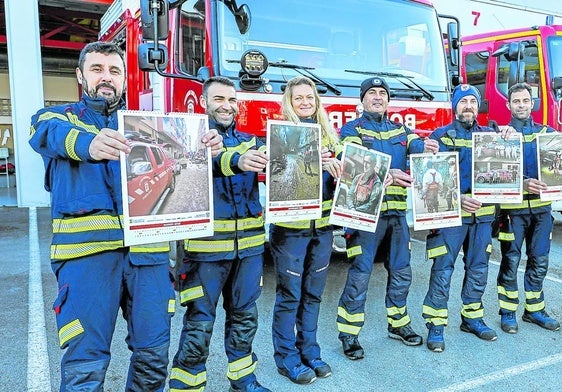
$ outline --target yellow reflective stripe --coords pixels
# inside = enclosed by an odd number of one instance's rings
[[[300,220],[302,221],[288,222],[279,222],[274,224],[278,226],[286,228],[295,229],[306,229],[310,228],[311,222],[310,220]]]
[[[447,254],[447,249],[445,245],[443,245],[435,248],[429,249],[427,249],[427,258],[429,259],[433,259],[440,256]]]
[[[261,216],[257,217],[253,217],[241,219],[237,220],[236,223],[238,230],[243,230],[254,229],[263,227],[263,218],[264,217]]]
[[[48,111],[47,111],[39,115],[37,122],[46,121],[53,119],[58,119],[63,121],[67,121],[68,119],[64,114],[56,112]]]
[[[505,287],[501,286],[498,286],[497,289],[498,294],[501,295],[502,295],[510,299],[517,299],[518,297],[518,291],[516,290],[506,290]]]
[[[317,219],[315,222],[315,227],[318,228],[322,228],[330,225],[329,220],[330,217],[328,216]]]
[[[483,310],[481,302],[474,302],[476,303],[467,304],[463,304],[462,307],[461,314],[466,317],[472,319],[483,318],[484,314],[484,310]]]
[[[112,215],[90,215],[88,216],[84,216],[73,218],[53,219],[52,226],[53,234],[66,233],[74,233],[99,230],[109,230],[114,229],[121,230],[122,228],[120,218]]]
[[[205,388],[205,386],[200,386],[202,387],[194,388],[182,389],[174,388],[170,388],[169,391],[172,392],[203,392]]]
[[[259,151],[265,153],[267,152],[267,146],[265,145],[263,145],[259,147],[258,150]]]
[[[350,258],[355,257],[362,254],[362,247],[359,245],[349,248],[347,248],[346,253],[347,253],[347,257]]]
[[[381,208],[381,212],[383,212],[389,210],[406,210],[407,208],[407,202],[405,201],[400,201],[390,200],[388,201],[383,201]]]
[[[484,314],[483,309],[477,310],[470,310],[462,308],[461,313],[464,317],[472,319],[483,318]]]
[[[407,146],[409,149],[410,143],[414,140],[419,139],[419,136],[417,134],[413,133],[407,135]]]
[[[263,245],[265,244],[265,233],[264,233],[253,236],[241,238],[239,238],[238,242],[238,246],[240,250],[246,249]]]
[[[339,332],[357,336],[359,333],[361,329],[361,327],[347,324],[339,323],[338,321],[337,326]]]
[[[410,323],[411,321],[409,315],[405,315],[405,316],[399,319],[394,319],[390,317],[387,317],[387,321],[389,325],[390,325],[394,328],[399,328],[404,326]]]
[[[511,311],[516,311],[518,307],[518,304],[516,303],[510,302],[503,300],[499,300],[499,306],[502,310],[503,309]]]
[[[226,151],[222,153],[220,160],[220,166],[222,173],[226,176],[232,176],[235,174],[231,167],[231,163],[234,152],[228,151]]]
[[[546,132],[548,128],[545,125],[541,130],[535,133],[524,135],[523,136],[523,141],[524,143],[528,143],[532,142],[536,139],[536,135],[546,133]]]
[[[402,127],[386,131],[375,131],[359,127],[356,127],[356,130],[361,134],[367,135],[372,137],[378,140],[388,140],[396,136],[400,135],[405,134],[404,128]],[[416,137],[418,136],[414,134]]]
[[[257,217],[252,217],[236,220],[214,220],[214,232],[233,232],[237,230],[247,230],[251,229],[262,228],[264,224],[263,221],[263,216]]]
[[[445,135],[445,136],[440,138],[440,141],[445,145],[452,148],[458,147],[463,147],[471,149],[472,147],[472,140],[470,139],[455,139],[454,143],[449,137]]]
[[[524,199],[522,203],[512,204],[500,204],[501,209],[506,210],[512,210],[532,208],[545,207],[551,205],[551,201],[543,201],[539,198],[536,199],[526,200],[525,201]]]
[[[62,327],[61,328],[58,333],[59,337],[59,344],[61,348],[65,346],[68,341],[77,336],[84,333],[84,329],[79,319],[75,319]]]
[[[474,214],[477,217],[495,215],[495,205],[486,205],[477,210]],[[464,210],[462,210],[462,217],[471,217],[472,215],[473,214],[467,212]]]
[[[545,308],[545,304],[544,301],[541,301],[541,302],[534,304],[525,303],[525,309],[529,312],[535,312],[543,310]]]
[[[422,310],[423,315],[428,315],[433,317],[442,318],[447,318],[448,316],[448,309],[446,308],[440,309],[436,309],[431,307],[427,305],[423,305]]]
[[[130,253],[153,253],[170,252],[170,247],[169,242],[157,242],[155,243],[143,244],[139,245],[135,245],[130,247]]]
[[[193,252],[211,253],[220,252],[229,252],[234,251],[235,247],[234,240],[209,240],[205,241],[199,240],[188,240],[184,241],[185,246],[184,247],[186,251]]]
[[[387,315],[391,316],[398,315],[403,315],[406,311],[406,306],[402,306],[404,307],[391,307],[386,309],[387,311]]]
[[[491,253],[492,251],[492,245],[491,243],[487,245],[486,250],[487,253]]]
[[[215,220],[214,223],[214,231],[217,232],[234,232],[236,229],[236,221],[234,220]]]
[[[386,188],[385,193],[387,195],[395,195],[407,197],[407,188],[395,185],[391,185]]]
[[[515,240],[514,233],[499,232],[498,236],[498,240],[501,241],[513,241]]]
[[[203,297],[204,295],[203,287],[201,285],[195,287],[189,288],[181,291],[180,294],[180,301],[183,305],[184,304],[189,301],[195,300],[195,299]]]
[[[365,317],[365,313],[360,313],[352,314],[348,313],[343,307],[339,306],[338,305],[338,309],[337,313],[339,317],[341,317],[347,321],[351,323],[355,323],[364,322]]]
[[[168,302],[168,313],[175,313],[176,301],[175,299],[170,299]]]
[[[177,380],[189,386],[196,387],[207,381],[207,377],[206,370],[194,375],[182,369],[175,367],[173,367],[170,375],[170,379]]]
[[[81,132],[75,129],[71,129],[68,133],[65,139],[65,149],[69,158],[74,160],[81,161],[80,157],[76,154],[75,149],[75,147],[76,141],[80,133]]]
[[[254,361],[251,354],[247,356],[230,363],[228,365],[227,377],[231,380],[238,380],[254,372],[257,366],[257,361]]]
[[[538,291],[525,291],[525,296],[527,300],[533,300],[540,299],[542,294],[542,290]]]
[[[105,251],[117,249],[123,247],[123,242],[120,240],[116,241],[112,241],[92,242],[72,244],[56,244],[51,245],[50,257],[54,260],[66,260],[73,259]]]
[[[79,117],[71,112],[66,112],[66,115],[58,112],[46,111],[39,116],[37,122],[46,121],[54,119],[58,119],[66,122],[69,120],[72,124],[77,126],[81,128],[85,131],[90,133],[97,134],[99,133],[99,129],[95,125],[86,123],[81,121]]]
[[[343,140],[342,138],[342,143],[348,143],[362,145],[362,139],[358,136],[346,136]]]

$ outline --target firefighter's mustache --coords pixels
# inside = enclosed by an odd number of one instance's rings
[[[106,83],[103,83],[96,86],[96,93],[98,93],[100,88],[110,88],[115,94],[116,92],[116,91],[115,87],[111,85]]]

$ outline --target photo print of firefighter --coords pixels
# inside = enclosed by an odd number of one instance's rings
[[[537,134],[537,158],[539,173],[538,179],[547,184],[547,189],[541,192],[540,198],[544,201],[554,200],[558,200],[562,199],[562,134],[555,132],[553,133]]]
[[[320,125],[309,123],[294,123],[285,121],[267,120],[267,148],[270,158],[269,163],[266,168],[266,219],[267,223],[288,222],[307,219],[317,219],[321,217],[322,209],[322,201],[321,132]]]
[[[435,154],[428,153],[422,154],[411,154],[410,159],[410,166],[411,176],[415,179],[411,188],[414,230],[422,230],[458,226],[462,224],[460,202],[458,152],[442,152]]]
[[[472,197],[484,203],[521,203],[523,198],[521,165],[522,161],[522,137],[520,133],[514,131],[506,141],[500,133],[490,132],[477,132],[472,134],[473,148]]]
[[[385,189],[383,184],[390,167],[391,157],[392,156],[354,144],[345,143],[342,156],[343,172],[337,183],[330,219],[330,224],[372,232],[376,230]]]

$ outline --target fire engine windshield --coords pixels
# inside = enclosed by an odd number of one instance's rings
[[[263,77],[268,79],[275,92],[280,92],[280,86],[287,80],[299,74],[298,67],[306,67],[326,84],[330,84],[337,88],[328,88],[327,94],[337,94],[339,90],[343,96],[357,96],[357,89],[363,79],[374,73],[386,73],[392,90],[420,90],[420,93],[410,97],[430,99],[435,95],[445,96],[449,88],[442,39],[437,17],[434,9],[419,2],[400,0],[359,0],[337,1],[313,0],[281,0],[275,1],[253,0],[239,0],[236,5],[246,4],[249,11],[249,27],[241,34],[240,21],[236,19],[232,0],[211,2],[214,8],[213,35],[217,46],[213,58],[214,73],[226,76],[235,80],[239,78],[241,55],[248,50],[259,50],[264,53],[270,63],[288,64],[292,67],[270,66]],[[409,79],[416,83],[407,83]]]
[[[550,69],[550,73],[551,77],[562,77],[562,37],[557,36],[555,37],[549,37],[548,42],[549,57]]]

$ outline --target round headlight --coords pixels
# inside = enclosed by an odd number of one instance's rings
[[[257,50],[249,50],[242,54],[241,61],[241,67],[243,71],[247,74],[252,77],[257,77],[265,73],[268,67],[268,62],[266,57],[261,51]]]

